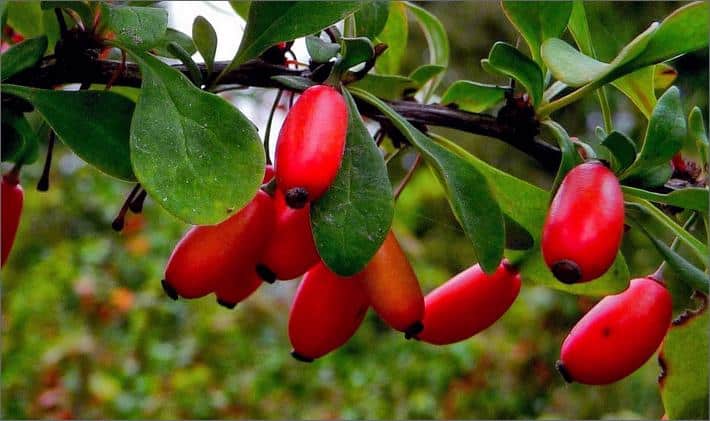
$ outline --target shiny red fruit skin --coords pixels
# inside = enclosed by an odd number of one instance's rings
[[[365,292],[358,276],[346,278],[333,274],[321,261],[306,273],[295,295],[289,317],[288,331],[293,350],[294,357],[307,361],[320,357],[340,347],[354,334],[364,318],[369,305]]]
[[[390,326],[395,329],[410,334],[416,334],[421,328],[421,324],[424,314],[424,298],[417,277],[393,232],[390,231],[379,250],[361,273],[364,286],[371,304],[376,313]]]
[[[320,260],[314,241],[310,223],[309,204],[300,209],[294,209],[287,206],[283,194],[277,190],[273,199],[275,202],[276,216],[273,234],[264,251],[259,262],[269,271],[274,274],[276,279],[285,280],[293,279],[302,275]],[[271,282],[274,279],[266,279]]]
[[[600,385],[612,383],[624,378],[638,369],[656,352],[666,334],[672,320],[672,300],[671,295],[664,285],[648,277],[631,280],[629,287],[624,291],[616,295],[607,296],[594,306],[573,328],[563,343],[558,366],[568,380],[593,385]]]
[[[417,338],[426,342],[439,345],[451,344],[467,339],[490,326],[504,314],[512,304],[519,293],[521,282],[519,274],[504,261],[493,274],[487,275],[477,264],[460,273],[430,293],[425,297],[424,328]]]
[[[20,220],[23,204],[23,190],[16,175],[10,173],[2,176],[1,193],[1,249],[1,262],[0,266],[4,266],[13,245]]]
[[[256,261],[271,234],[274,216],[273,200],[264,192],[261,189],[246,207],[220,224],[209,226],[197,226],[190,229],[177,244],[168,262],[165,274],[165,280],[179,296],[186,298],[196,298],[204,296],[216,290],[219,285],[232,282],[248,270],[254,267]]]
[[[564,282],[570,283],[590,281],[604,274],[614,262],[621,242],[624,230],[624,201],[619,182],[614,173],[597,160],[578,165],[571,170],[564,179],[550,206],[543,230],[541,243],[544,260],[554,273],[556,264],[565,261],[574,262],[579,269],[578,275],[564,280],[556,272],[556,276]]]
[[[232,308],[238,303],[244,300],[257,290],[259,286],[263,284],[262,280],[251,267],[242,271],[227,281],[219,283],[215,289],[215,293],[218,303],[228,308]]]
[[[348,114],[345,102],[341,94],[331,86],[320,85],[307,88],[296,102],[289,112],[280,131],[275,152],[275,171],[278,188],[289,198],[288,191],[296,188],[305,189],[307,196],[304,201],[314,201],[325,193],[336,176],[342,161],[348,122]]]

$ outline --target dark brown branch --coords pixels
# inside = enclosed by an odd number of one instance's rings
[[[515,126],[498,120],[495,116],[478,113],[472,113],[434,104],[422,104],[411,101],[389,101],[390,106],[401,115],[414,124],[420,126],[439,126],[499,139],[515,147],[535,159],[550,172],[556,171],[560,158],[559,149],[537,138],[518,135]],[[75,70],[67,71],[65,67],[57,65],[56,59],[46,57],[41,65],[24,71],[7,81],[9,83],[45,88],[51,88],[57,85],[87,81],[99,84],[107,84],[120,65],[120,61],[98,61],[98,68],[90,68],[84,73]],[[293,90],[272,79],[273,76],[299,76],[308,78],[312,75],[310,69],[298,70],[268,63],[258,59],[247,62],[224,76],[219,83],[225,84]],[[114,82],[114,86],[126,86],[139,87],[141,83],[141,73],[136,63],[127,63],[125,69]],[[357,102],[361,112],[364,116],[380,121],[386,119],[376,109],[362,102]],[[230,63],[226,62],[216,62],[214,72],[219,73]],[[184,74],[188,74],[188,69],[180,64],[172,66]],[[201,70],[205,72],[205,64],[198,64]]]

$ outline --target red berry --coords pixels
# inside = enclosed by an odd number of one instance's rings
[[[369,263],[362,273],[362,280],[371,305],[376,312],[387,324],[393,328],[406,333],[408,337],[414,336],[421,331],[424,312],[424,298],[417,278],[407,258],[392,231],[390,231],[383,244]]]
[[[233,308],[238,303],[246,299],[262,284],[262,280],[253,269],[247,269],[229,279],[228,281],[219,283],[214,291],[217,298],[217,302],[221,305],[228,308]]]
[[[272,282],[276,279],[287,280],[299,277],[320,260],[316,248],[311,230],[309,210],[310,204],[300,209],[293,209],[287,206],[283,194],[277,190],[274,197],[276,213],[276,217],[273,234],[266,247],[257,266],[257,270],[263,279],[268,282]]]
[[[259,190],[254,198],[245,208],[218,225],[193,227],[183,237],[176,246],[168,262],[163,283],[167,293],[172,297],[196,298],[204,296],[214,291],[221,285],[237,281],[254,266],[258,257],[270,236],[274,217],[273,200],[264,192]]]
[[[604,274],[614,262],[619,248],[624,230],[624,201],[619,182],[614,173],[598,161],[591,161],[577,166],[566,175],[551,204],[542,233],[542,251],[545,261],[557,279],[565,283],[573,283],[590,281]]]
[[[1,262],[0,266],[4,266],[13,245],[20,220],[23,204],[23,190],[19,183],[17,174],[10,172],[2,177],[1,192],[1,248]]]
[[[424,328],[417,338],[426,342],[439,345],[450,344],[464,340],[487,328],[500,318],[512,304],[519,293],[521,282],[519,274],[505,261],[500,264],[495,273],[488,275],[477,264],[460,273],[430,293],[425,297]]]
[[[291,343],[293,347],[292,355],[299,360],[309,362],[330,352],[344,344],[355,332],[365,316],[368,306],[368,301],[361,282],[357,276],[345,278],[332,273],[323,263],[319,263],[307,272],[297,290],[290,312],[288,330]]]
[[[573,328],[563,343],[558,368],[567,381],[576,381],[581,383],[597,385],[613,383],[629,375],[639,368],[653,355],[660,345],[670,325],[672,314],[672,298],[666,287],[652,278],[648,277],[631,280],[629,288],[619,294],[605,297],[586,314]]]
[[[318,85],[306,89],[288,113],[279,135],[275,153],[275,171],[278,188],[283,192],[289,206],[295,208],[303,207],[307,202],[316,200],[325,193],[336,176],[343,157],[348,120],[346,104],[341,94],[333,88],[325,85]]]

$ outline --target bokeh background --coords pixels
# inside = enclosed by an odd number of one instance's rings
[[[142,215],[130,215],[123,233],[112,232],[110,224],[131,186],[106,177],[83,163],[65,147],[57,145],[48,193],[35,191],[42,161],[22,170],[27,202],[13,253],[2,273],[2,418],[617,418],[659,418],[663,413],[656,378],[659,370],[655,358],[627,379],[605,388],[566,384],[553,368],[562,340],[573,324],[597,301],[525,284],[515,304],[496,325],[469,340],[443,348],[407,340],[387,327],[371,312],[347,346],[309,365],[292,359],[286,330],[289,305],[298,281],[265,285],[232,312],[216,305],[213,297],[190,301],[172,301],[165,296],[159,283],[168,254],[187,227],[148,199]],[[394,228],[427,292],[474,263],[471,247],[453,217],[442,190],[429,170],[422,166],[397,204]],[[452,65],[442,86],[460,78],[495,83],[506,83],[482,72],[479,63],[495,40],[516,43],[516,35],[496,2],[420,3],[441,18],[450,36]],[[606,59],[643,29],[681,5],[676,2],[587,3],[593,31],[607,34],[607,41],[597,47]],[[545,188],[553,179],[536,162],[497,140],[440,130],[489,163]],[[241,20],[223,3],[214,4],[161,2],[158,6],[170,8],[173,25],[188,33],[194,15],[202,14],[216,22],[220,43],[236,47]],[[707,116],[708,56],[705,50],[674,61],[686,110],[698,104]],[[602,120],[593,97],[560,112],[558,117],[571,134],[589,138]],[[631,231],[622,245],[633,275],[641,276],[653,271],[661,259],[643,236]],[[263,128],[275,92],[255,89],[228,94],[230,98]],[[615,126],[638,139],[645,128],[645,120],[623,96],[612,92]],[[410,29],[410,48],[403,66],[405,73],[427,60],[426,41],[413,20]],[[405,153],[389,164],[395,184],[412,155]],[[689,294],[671,279],[679,309]]]

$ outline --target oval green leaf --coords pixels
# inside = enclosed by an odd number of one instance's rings
[[[359,273],[375,254],[383,242],[390,228],[394,212],[394,204],[391,186],[381,154],[363,123],[354,101],[349,93],[344,89],[343,94],[346,101],[349,116],[346,145],[342,163],[336,179],[323,197],[311,205],[310,215],[313,234],[318,253],[325,264],[334,272],[345,277]]]
[[[542,98],[543,88],[543,76],[540,67],[533,61],[514,47],[504,42],[496,42],[490,50],[488,59],[481,60],[484,70],[513,78],[524,86],[534,105],[539,105]]]
[[[340,44],[327,42],[316,36],[307,36],[305,40],[308,53],[311,59],[316,63],[325,63],[337,55],[340,50]]]
[[[3,93],[17,96],[30,102],[44,118],[60,139],[65,143],[81,158],[105,173],[120,179],[131,181],[135,180],[130,159],[129,138],[130,126],[135,104],[124,96],[108,91],[74,91],[46,90],[13,85],[2,85]]]
[[[214,68],[214,63],[218,40],[216,31],[207,19],[201,16],[197,16],[193,21],[192,32],[192,36],[195,46],[202,56],[205,62],[208,72],[210,76]]]
[[[406,6],[404,2],[394,1],[390,3],[387,22],[384,28],[376,38],[378,42],[384,43],[388,46],[387,50],[378,57],[375,66],[376,71],[381,74],[398,74],[401,62],[406,52],[408,37],[408,19]]]
[[[429,64],[441,66],[447,68],[449,63],[450,47],[446,29],[439,19],[425,9],[418,6],[411,2],[407,2],[407,6],[411,12],[416,18],[426,38],[429,52]],[[444,75],[440,75],[433,78],[425,89],[424,98],[427,99],[431,97]]]
[[[168,11],[162,8],[150,7],[120,6],[112,6],[101,2],[102,11],[106,24],[107,29],[116,34],[114,39],[117,43],[133,45],[141,49],[147,49],[156,45],[166,33],[168,20]]]
[[[256,193],[262,179],[265,162],[264,152],[258,135],[252,123],[237,109],[220,97],[197,88],[182,74],[156,58],[136,48],[123,45],[139,65],[142,73],[142,91],[132,120],[130,142],[133,165],[138,179],[154,200],[179,219],[192,224],[217,224],[246,205]]]
[[[441,105],[446,105],[455,104],[459,109],[477,113],[482,112],[496,105],[504,100],[505,92],[505,88],[494,85],[489,85],[471,81],[463,80],[459,80],[450,85],[444,93],[441,100]]]
[[[710,196],[707,188],[693,187],[680,189],[667,194],[663,194],[649,191],[628,186],[621,186],[624,193],[653,202],[666,204],[682,208],[695,210],[707,214],[709,211]]]
[[[604,133],[599,133],[604,136],[601,144],[610,150],[619,166],[619,171],[623,171],[631,165],[636,158],[637,152],[635,144],[632,140],[622,133],[617,131],[614,131],[608,135]]]
[[[373,0],[363,5],[363,6],[359,11],[355,13],[356,31],[356,35],[373,39],[383,31],[388,18],[390,2],[389,0]]]

